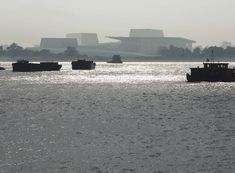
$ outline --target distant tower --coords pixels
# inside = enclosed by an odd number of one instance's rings
[[[99,44],[99,42],[98,37],[96,33],[70,33],[65,35],[67,36],[65,37],[70,38],[76,38],[78,42],[79,45],[84,46],[94,46]]]

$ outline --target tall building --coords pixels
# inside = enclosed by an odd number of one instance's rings
[[[120,48],[119,46],[120,51],[126,51],[131,52],[140,53],[148,55],[158,55],[159,50],[163,47],[168,47],[172,46],[184,48],[192,49],[192,44],[196,42],[195,41],[184,38],[176,37],[164,37],[163,31],[161,30],[147,29],[131,29],[130,32],[129,37],[114,37],[112,36],[107,38],[109,38],[119,40],[121,41]]]
[[[99,42],[98,37],[96,33],[70,33],[65,35],[67,36],[65,37],[70,38],[76,38],[78,42],[79,45],[84,46],[95,46],[99,44]]]

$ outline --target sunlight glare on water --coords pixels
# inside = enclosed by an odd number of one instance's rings
[[[185,75],[188,71],[190,64],[184,63],[177,64],[175,63],[127,63],[115,65],[116,64],[97,63],[97,66],[95,70],[87,71],[86,70],[82,71],[71,71],[71,63],[63,63],[63,66],[61,72],[45,72],[23,73],[15,73],[12,75],[11,71],[7,71],[0,77],[10,81],[22,82],[31,83],[46,83],[50,84],[78,83],[148,83],[160,81],[185,81]]]
[[[117,64],[97,63],[96,70],[86,71],[72,71],[70,63],[63,63],[62,71],[52,72],[44,72],[22,73],[12,72],[10,63],[1,63],[1,66],[6,66],[7,70],[1,71],[0,80],[0,172],[9,172],[26,173],[31,172],[112,173],[127,173],[131,172],[140,173],[186,173],[190,172],[205,173],[233,173],[235,169],[235,105],[235,83],[190,83],[186,82],[186,75],[190,67],[201,66],[201,63],[178,62],[144,63],[135,62],[115,65]]]

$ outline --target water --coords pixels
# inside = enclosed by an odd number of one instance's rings
[[[189,67],[195,67],[201,63],[125,63],[121,65],[98,63],[95,71],[72,71],[69,63],[63,63],[62,72],[12,73],[10,63],[0,63],[8,68],[0,73],[0,173],[17,172],[23,173],[44,172],[115,173],[128,173],[132,172],[143,173],[186,173],[190,172],[203,173],[235,173],[235,83],[186,83],[185,74],[189,71]]]

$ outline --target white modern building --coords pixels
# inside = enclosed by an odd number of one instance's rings
[[[131,29],[130,32],[129,37],[117,37],[109,36],[108,38],[119,40],[121,41],[121,43],[119,49],[121,51],[126,51],[131,52],[140,53],[148,55],[158,55],[159,50],[163,47],[167,47],[174,46],[176,47],[192,49],[192,44],[196,42],[194,41],[189,39],[178,37],[164,37],[164,34],[162,30],[148,29]]]
[[[164,37],[164,34],[162,30],[154,29],[131,29],[129,35],[129,37],[138,37],[145,38],[160,37]]]
[[[114,54],[120,54],[121,56],[132,57],[130,56],[137,57],[142,57],[146,56],[150,57],[159,57],[160,55],[159,50],[164,47],[168,47],[173,46],[177,47],[184,48],[192,49],[192,44],[196,42],[189,39],[178,37],[165,37],[163,31],[158,29],[131,29],[128,37],[122,37],[110,36],[107,38],[118,40],[117,42],[99,43],[98,37],[96,33],[74,33],[66,34],[66,38],[41,38],[40,49],[48,49],[54,52],[62,52],[68,47],[72,47],[77,48],[80,54],[85,54],[91,56],[110,57]]]
[[[40,48],[43,49],[66,49],[68,47],[72,47],[77,48],[78,46],[77,39],[71,38],[43,38],[41,39]]]
[[[99,44],[99,42],[98,37],[96,33],[68,33],[70,34],[66,34],[66,38],[73,38],[77,39],[79,45],[84,46],[95,46]]]

